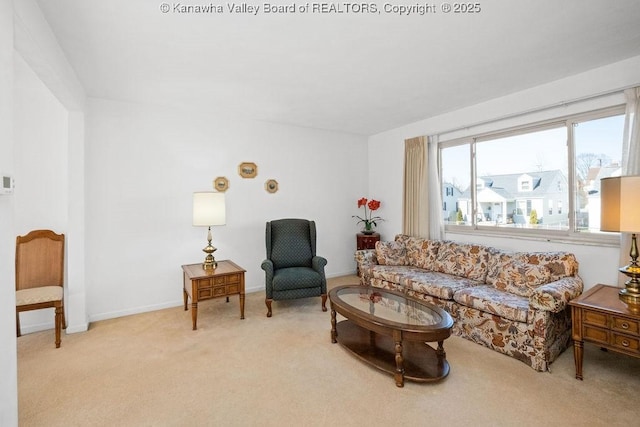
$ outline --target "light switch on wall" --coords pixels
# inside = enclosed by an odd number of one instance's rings
[[[14,180],[12,176],[7,174],[1,174],[1,181],[0,194],[12,194],[14,189]]]

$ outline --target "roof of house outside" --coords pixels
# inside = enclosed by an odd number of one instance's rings
[[[534,197],[541,197],[546,194],[558,193],[559,189],[557,188],[558,182],[566,183],[567,179],[563,172],[559,170],[552,170],[548,171],[541,171],[512,174],[482,176],[477,179],[483,180],[485,184],[485,189],[490,189],[495,193],[508,201],[512,201],[518,199]],[[518,179],[524,175],[528,175],[532,177],[532,190],[528,191],[519,191],[518,186]],[[467,199],[471,197],[470,187],[461,194],[461,199]]]

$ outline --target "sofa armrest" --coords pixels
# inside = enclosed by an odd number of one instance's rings
[[[376,250],[372,249],[365,249],[363,250],[357,250],[355,253],[355,259],[359,266],[360,265],[377,264]]]
[[[569,301],[579,296],[583,291],[583,281],[578,275],[563,278],[553,282],[543,285],[535,289],[529,300],[530,306],[535,309],[553,312],[559,312],[563,310],[567,307]]]
[[[361,284],[366,286],[370,284],[371,274],[371,267],[378,264],[376,255],[376,251],[372,249],[366,249],[364,250],[357,250],[355,253],[355,258],[360,276],[360,280]]]

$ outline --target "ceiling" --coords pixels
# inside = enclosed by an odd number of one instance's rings
[[[437,9],[435,13],[404,15],[385,12],[380,1],[377,13],[301,13],[300,5],[313,3],[285,1],[270,4],[295,5],[295,13],[265,13],[262,2],[246,2],[262,6],[257,14],[229,12],[230,1],[168,3],[170,12],[161,12],[162,0],[36,0],[88,96],[139,103],[170,105],[208,112],[240,115],[248,118],[365,135],[370,135],[522,90],[632,57],[640,55],[640,2],[636,0],[480,0],[480,13],[443,13],[439,2],[429,4]],[[222,5],[223,13],[182,13],[173,6],[212,5]],[[341,10],[360,3],[326,3],[339,6]]]

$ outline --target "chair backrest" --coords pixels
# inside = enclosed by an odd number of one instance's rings
[[[267,258],[273,262],[275,269],[293,267],[312,267],[312,259],[316,253],[316,233],[315,222],[303,219],[281,219],[271,221],[266,223],[266,244]]]
[[[47,286],[63,286],[64,274],[64,248],[65,238],[64,234],[57,234],[50,230],[34,230],[23,236],[17,236],[16,241],[15,270],[16,290]]]

